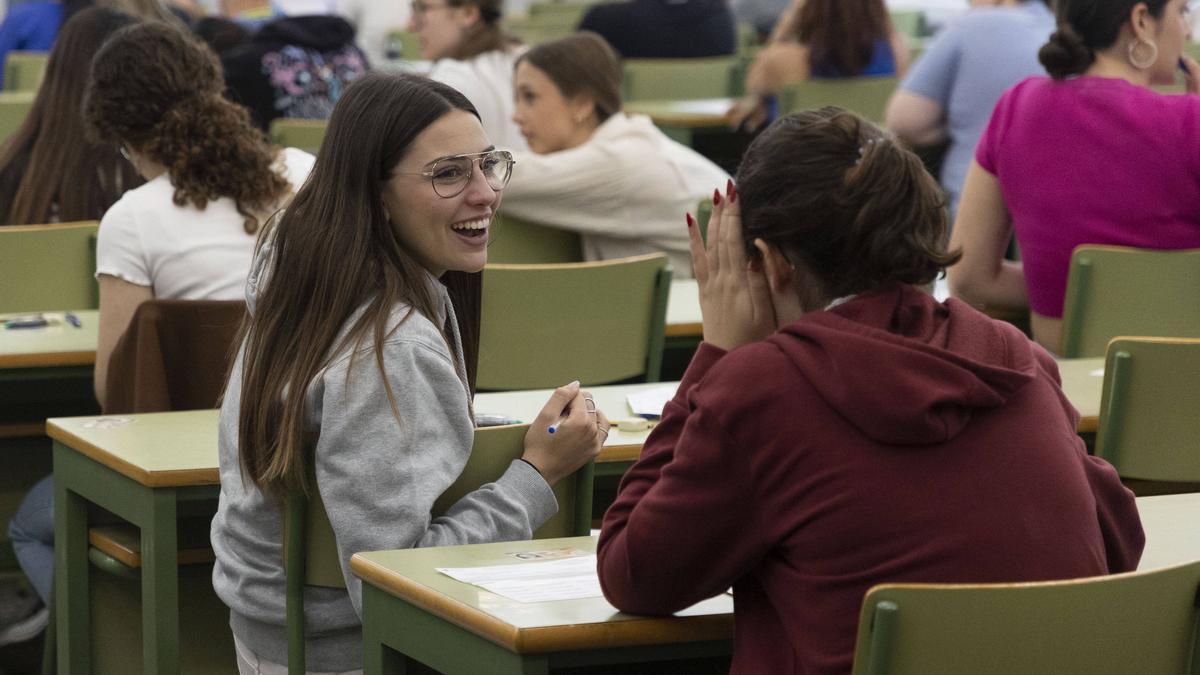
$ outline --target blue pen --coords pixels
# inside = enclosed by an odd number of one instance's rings
[[[65,320],[75,328],[81,328],[81,322],[79,318],[74,314],[70,312],[66,312],[64,316]]]
[[[566,421],[567,417],[568,416],[564,415],[558,418],[553,424],[549,425],[548,429],[548,433],[552,434],[556,433],[559,426]]]

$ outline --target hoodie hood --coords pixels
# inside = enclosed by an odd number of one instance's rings
[[[322,52],[330,52],[338,50],[354,42],[354,29],[347,21],[339,17],[324,15],[310,15],[281,18],[264,24],[254,36],[253,42],[262,45],[294,45],[313,49]]]
[[[1036,377],[1038,366],[1037,347],[1013,326],[991,319],[955,298],[943,304],[912,286],[898,284],[859,295],[829,310],[810,313],[770,338],[794,363],[825,401],[872,441],[893,445],[921,445],[943,443],[959,434],[976,410],[998,407]]]

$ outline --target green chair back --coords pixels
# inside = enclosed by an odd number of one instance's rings
[[[336,545],[336,539],[318,490],[311,462],[309,462],[308,485],[313,486],[308,496],[291,496],[286,499],[284,524],[288,650],[289,654],[289,675],[305,674],[303,592],[305,586],[344,588],[345,584]],[[433,505],[432,514],[435,518],[444,514],[460,499],[483,485],[499,480],[513,460],[523,456],[524,440],[529,424],[479,428],[475,430],[471,454],[461,474]],[[590,531],[594,465],[589,463],[558,483],[553,489],[560,511],[532,533],[534,539],[587,535]]]
[[[98,287],[94,276],[95,268],[94,238],[99,224],[93,221],[60,224],[0,227],[0,313],[90,309],[98,307]]]
[[[741,95],[744,76],[744,65],[740,56],[675,59],[624,59],[623,66],[622,96],[624,101],[653,100],[685,100],[735,97]]]
[[[660,377],[666,310],[671,274],[665,254],[651,255],[589,263],[538,265],[488,265],[483,272],[480,346],[476,384],[480,390],[518,390],[556,387],[576,379],[588,386],[632,380],[654,382]]]
[[[497,481],[514,461],[524,454],[524,439],[529,427],[528,423],[502,426],[476,428],[471,456],[459,477],[436,501],[432,511],[435,516],[444,514],[459,500],[480,486]],[[533,539],[539,539],[588,535],[591,527],[591,513],[593,465],[590,463],[553,487],[560,511],[533,533]]]
[[[1195,290],[1200,287],[1200,249],[1169,251],[1146,250],[1121,247],[1084,245],[1077,248],[1072,255],[1064,304],[1062,354],[1067,357],[1103,357],[1111,338],[1121,335],[1168,337],[1200,337],[1200,303],[1195,302]]]
[[[864,76],[860,77],[829,79],[811,79],[786,87],[780,95],[780,110],[786,113],[829,106],[837,106],[856,112],[876,124],[883,124],[887,101],[898,85],[898,79],[893,76]]]
[[[496,217],[489,233],[488,262],[496,264],[529,264],[583,262],[581,238],[577,233],[531,222],[500,213]]]
[[[395,58],[406,61],[417,61],[423,59],[420,48],[419,41],[415,32],[400,30],[396,30],[389,33],[389,45],[398,48]]]
[[[573,27],[578,26],[584,14],[590,8],[591,4],[583,2],[535,2],[530,5],[528,13],[531,20],[538,21],[545,21],[550,20]]]
[[[1047,675],[1063,673],[1165,675],[1196,674],[1197,591],[1200,586],[1200,561],[1147,572],[1055,582],[976,585],[886,585],[873,587],[865,598],[859,623],[853,671],[854,675],[921,675],[953,673]]]
[[[926,23],[924,12],[920,10],[899,10],[890,12],[891,23],[896,30],[907,38],[922,38],[928,36],[928,29]]]
[[[571,18],[569,14],[552,12],[538,16],[531,16],[521,19],[512,19],[505,22],[505,31],[528,45],[533,46],[567,37],[575,32],[578,21]]]
[[[4,90],[14,92],[36,92],[40,86],[44,76],[48,59],[48,53],[40,52],[10,51],[4,61]]]
[[[1120,337],[1113,340],[1108,347],[1102,393],[1100,422],[1096,440],[1096,454],[1112,464],[1122,478],[1167,482],[1200,482],[1200,391],[1200,340],[1189,339]]]
[[[0,92],[0,145],[19,129],[31,109],[35,96],[35,92]]]
[[[288,118],[277,118],[271,122],[269,132],[270,142],[283,147],[294,147],[313,154],[317,153],[323,140],[327,124],[327,120]]]
[[[702,239],[707,242],[707,230],[713,211],[713,204],[710,198],[705,198],[700,200],[697,206],[697,210],[695,215]]]

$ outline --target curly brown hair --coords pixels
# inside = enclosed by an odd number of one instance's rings
[[[265,217],[278,208],[291,191],[288,182],[273,169],[277,152],[250,120],[248,110],[223,98],[224,80],[220,64],[211,49],[174,26],[156,21],[120,29],[96,54],[84,100],[84,113],[92,135],[99,140],[123,144],[165,166],[174,189],[173,202],[181,207],[190,204],[203,211],[208,202],[227,196],[235,201],[238,213],[245,217],[246,232],[254,233]]]

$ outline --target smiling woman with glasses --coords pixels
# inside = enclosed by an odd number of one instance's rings
[[[219,446],[222,498],[210,533],[216,558],[213,587],[229,606],[241,672],[271,672],[286,660],[280,497],[294,490],[319,491],[329,516],[344,569],[357,551],[525,539],[558,509],[550,487],[597,455],[609,424],[574,382],[557,389],[530,428],[522,460],[515,460],[500,479],[461,499],[444,517],[430,518],[432,503],[456,479],[470,455],[473,438],[472,402],[480,319],[480,272],[486,261],[490,224],[514,162],[507,152],[494,149],[469,101],[446,85],[413,76],[374,73],[354,82],[336,104],[312,175],[285,212],[265,229],[246,291],[250,315],[220,411]],[[305,594],[308,666],[312,671],[339,672],[361,668],[361,582],[348,573],[345,588]],[[559,418],[565,421],[550,435],[546,429]],[[304,478],[311,462],[315,485]]]
[[[524,149],[525,143],[511,119],[513,111],[512,90],[513,66],[522,49],[520,43],[503,32],[500,24],[503,4],[501,0],[413,0],[408,29],[417,34],[423,57],[436,62],[428,77],[457,89],[469,100],[478,112],[485,130],[499,148]]]

